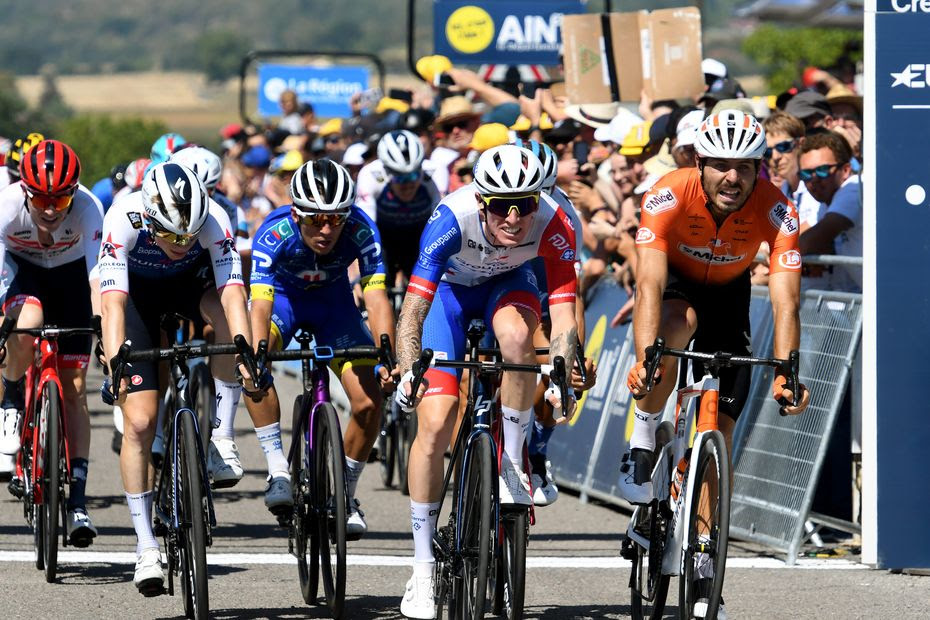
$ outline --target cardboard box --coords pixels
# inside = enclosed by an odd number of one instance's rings
[[[562,25],[562,38],[564,46],[564,71],[567,95],[572,103],[605,103],[613,101],[639,102],[642,89],[654,99],[691,98],[703,92],[705,85],[701,69],[702,53],[700,12],[695,6],[660,10],[619,13],[564,15]]]

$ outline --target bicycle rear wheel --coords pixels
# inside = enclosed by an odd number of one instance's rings
[[[330,403],[322,403],[316,412],[314,445],[315,463],[314,473],[315,479],[314,492],[320,537],[320,559],[325,598],[334,618],[341,618],[344,604],[346,579],[346,522],[347,500],[345,488],[345,455],[336,411]]]
[[[459,517],[461,573],[454,580],[452,595],[456,618],[463,619],[482,618],[486,605],[487,584],[492,548],[492,533],[497,524],[492,522],[492,500],[496,492],[493,443],[489,434],[481,432],[471,444],[470,461],[464,473],[464,480],[460,490],[462,499]],[[453,501],[457,501],[457,495],[453,494]]]
[[[180,499],[178,503],[181,513],[179,517],[180,529],[178,533],[180,562],[182,571],[181,585],[184,596],[185,612],[189,618],[208,618],[209,610],[208,577],[206,561],[207,526],[207,498],[204,493],[203,472],[197,446],[198,440],[193,417],[183,412],[179,417],[180,427],[177,447],[180,451],[178,459],[179,469]]]
[[[393,398],[389,399],[385,398],[382,408],[382,423],[377,443],[381,478],[384,488],[393,486],[396,455],[398,448],[398,421],[391,409],[394,402]]]
[[[496,551],[489,592],[492,596],[492,613],[511,620],[520,620],[523,616],[525,588],[526,552],[528,542],[529,522],[528,508],[522,507],[514,507],[502,512],[502,537]]]
[[[42,503],[38,508],[42,542],[42,550],[45,578],[48,583],[54,582],[57,574],[58,541],[63,521],[60,517],[61,512],[63,488],[62,479],[62,461],[64,452],[62,442],[60,423],[61,407],[59,392],[55,383],[50,381],[44,385],[39,405],[38,434],[40,441],[41,478],[37,483],[41,495]]]
[[[682,620],[694,618],[716,618],[721,598],[727,553],[730,503],[730,470],[728,454],[723,436],[718,430],[704,433],[694,471],[688,471],[688,476],[694,476],[694,492],[689,500],[691,510],[687,532],[687,546],[683,555],[683,569],[679,584],[679,615]],[[708,524],[702,514],[711,516]]]
[[[204,362],[199,362],[190,371],[190,397],[191,407],[197,414],[201,440],[205,455],[208,455],[209,446],[216,419],[216,409],[217,405],[214,381],[208,366]]]
[[[295,547],[294,551],[297,558],[299,580],[302,597],[307,604],[316,604],[319,580],[319,531],[316,521],[316,516],[311,507],[311,468],[308,461],[307,441],[304,433],[309,419],[304,406],[304,398],[301,394],[295,400],[293,414],[290,472],[294,491],[294,514],[291,527]]]

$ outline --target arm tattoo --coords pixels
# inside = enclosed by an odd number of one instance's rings
[[[412,365],[420,355],[423,324],[430,308],[431,302],[419,296],[408,293],[405,298],[397,330],[396,340],[398,355],[398,365],[402,375],[411,369]]]
[[[566,374],[570,380],[572,370],[574,366],[575,358],[575,347],[577,339],[577,327],[573,327],[552,338],[550,345],[550,360],[554,360],[555,357],[560,355],[564,358],[566,367]]]

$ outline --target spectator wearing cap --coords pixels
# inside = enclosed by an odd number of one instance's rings
[[[863,229],[861,188],[858,175],[852,173],[850,163],[852,152],[846,139],[834,132],[828,131],[807,136],[801,145],[800,168],[799,174],[813,197],[820,201],[818,222],[800,235],[799,243],[802,254],[834,254],[848,256],[861,256],[863,247]],[[862,292],[862,272],[860,268],[834,267],[829,288],[853,292]]]
[[[785,111],[803,122],[807,131],[816,128],[832,129],[833,124],[832,109],[824,96],[817,91],[807,90],[798,93],[785,104]]]
[[[316,121],[315,111],[313,105],[309,102],[304,101],[299,104],[297,110],[297,114],[299,114],[301,119],[302,129],[299,133],[314,134],[318,132],[319,127]]]
[[[323,149],[325,157],[339,161],[345,148],[345,141],[342,134],[343,126],[343,120],[340,118],[334,118],[327,121],[321,125],[317,136],[323,141]]]
[[[469,145],[480,122],[480,116],[465,96],[455,95],[443,100],[437,117],[434,122],[435,134],[439,145],[434,148],[430,158],[435,170],[433,179],[441,193],[445,194],[455,190],[462,186],[458,176],[451,173],[464,162],[470,149]]]
[[[291,204],[291,198],[289,192],[291,178],[304,162],[303,154],[298,150],[290,150],[273,158],[269,164],[268,173],[269,179],[264,188],[264,194],[274,208]]]
[[[680,116],[673,115],[673,120],[677,119],[674,135],[669,141],[671,154],[676,164],[680,168],[696,166],[696,158],[695,145],[697,138],[698,128],[705,115],[703,110],[695,108]]]
[[[800,166],[799,158],[805,134],[804,124],[798,119],[784,112],[778,111],[771,115],[762,122],[766,133],[767,147],[765,154],[765,160],[768,167],[771,182],[792,200],[799,213],[799,226],[802,233],[817,222],[820,201],[813,197],[799,176]]]
[[[721,78],[714,81],[700,97],[696,105],[710,111],[720,101],[730,99],[738,99],[745,98],[745,92],[739,83],[735,80],[727,78]]]
[[[357,181],[358,175],[362,167],[368,163],[371,151],[369,145],[363,142],[356,142],[348,146],[343,155],[342,164],[350,174],[353,181]]]
[[[648,121],[645,121],[632,127],[624,138],[620,146],[619,153],[627,157],[633,168],[634,174],[634,180],[637,186],[644,181],[647,174],[642,164],[653,154],[647,148],[650,142],[649,135],[649,130],[652,124]]]
[[[279,106],[282,112],[282,116],[277,125],[278,128],[290,134],[299,134],[305,131],[303,120],[298,110],[298,100],[297,93],[292,90],[286,90],[281,93],[279,100]]]
[[[251,237],[263,219],[272,210],[272,205],[266,196],[266,189],[271,180],[268,171],[271,161],[271,152],[266,146],[253,146],[246,151],[240,159],[245,177],[240,204],[250,225],[249,232]]]
[[[718,60],[711,58],[705,58],[702,62],[701,66],[705,81],[706,86],[710,87],[715,81],[729,78],[727,66]]]

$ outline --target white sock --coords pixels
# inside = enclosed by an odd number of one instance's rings
[[[532,408],[522,411],[517,410],[506,406],[502,406],[504,450],[509,459],[517,468],[522,470],[523,456],[523,448],[526,438],[526,434],[533,412]]]
[[[125,493],[137,539],[136,554],[140,555],[143,550],[151,548],[157,549],[159,545],[153,533],[151,515],[154,496],[153,491],[149,491],[139,494],[133,494]]]
[[[367,463],[357,461],[348,457],[345,457],[346,492],[349,498],[350,499],[354,498],[358,481],[366,464]]]
[[[212,435],[217,438],[234,439],[234,423],[237,408],[241,394],[241,386],[236,382],[229,382],[214,378],[216,397],[216,418]]]
[[[654,414],[643,412],[638,406],[634,406],[634,420],[633,429],[630,441],[630,448],[646,449],[651,451],[655,449],[655,434],[662,415],[661,411]]]
[[[438,518],[439,502],[421,503],[411,500],[410,505],[412,529],[415,549],[415,574],[423,575],[427,568],[419,565],[429,565],[430,572],[435,561],[432,548],[432,537]],[[420,566],[419,573],[416,567]]]
[[[289,481],[290,477],[287,459],[283,452],[283,446],[281,436],[280,423],[275,423],[262,427],[257,427],[255,431],[266,458],[268,471],[271,476],[285,476]]]

